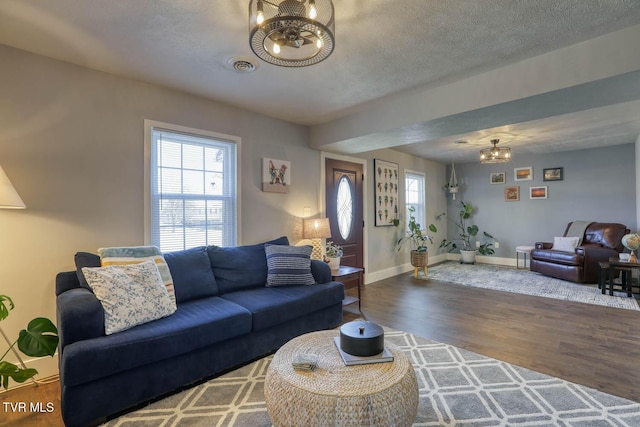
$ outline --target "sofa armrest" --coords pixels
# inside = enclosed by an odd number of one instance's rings
[[[550,249],[553,247],[553,243],[547,242],[536,242],[535,245],[535,249]]]
[[[595,245],[586,245],[584,246],[580,246],[576,248],[576,254],[584,256],[584,264],[585,272],[588,276],[586,277],[597,277],[598,267],[598,262],[608,262],[610,257],[618,258],[618,253],[613,249],[606,247]]]
[[[331,269],[328,263],[320,260],[311,260],[311,271],[317,284],[327,283],[332,281]]]
[[[56,300],[57,312],[57,325],[60,342],[58,351],[62,354],[65,346],[78,341],[104,336],[105,332],[104,317],[104,312],[101,303],[90,290],[83,288],[76,288],[64,292],[59,295]]]

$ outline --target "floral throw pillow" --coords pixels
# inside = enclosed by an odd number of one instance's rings
[[[108,335],[173,314],[176,309],[175,301],[171,299],[161,277],[156,264],[152,261],[137,264],[101,267],[97,268],[82,268],[83,273],[91,289],[100,302],[105,313],[105,334]]]

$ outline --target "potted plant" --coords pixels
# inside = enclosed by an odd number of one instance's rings
[[[24,363],[15,349],[16,344],[21,352],[28,356],[35,357],[41,357],[47,355],[53,357],[55,353],[59,340],[56,327],[49,319],[43,318],[35,318],[29,322],[26,329],[21,330],[17,339],[12,344],[1,329],[0,330],[5,339],[10,346],[0,358],[0,379],[4,388],[8,388],[10,379],[16,382],[21,383],[33,377],[38,373],[36,369],[26,367]],[[8,317],[9,313],[14,307],[13,301],[7,295],[0,295],[0,322]],[[11,350],[19,360],[22,367],[6,361],[4,359]]]
[[[483,232],[484,237],[490,240],[480,245],[477,249],[472,247],[471,242],[471,238],[477,236],[479,228],[476,224],[467,225],[467,222],[471,217],[473,213],[473,207],[470,203],[466,203],[460,200],[461,209],[457,220],[447,217],[448,220],[455,225],[458,230],[458,238],[453,240],[442,239],[439,248],[448,248],[449,252],[459,248],[455,241],[463,243],[460,249],[461,259],[461,263],[475,263],[475,257],[477,252],[483,255],[491,255],[495,253],[493,247],[493,236],[486,232]],[[429,229],[432,232],[437,232],[437,228],[434,224],[430,224]],[[436,216],[436,220],[440,220],[441,218],[446,216],[446,212]]]
[[[411,263],[414,268],[423,268],[427,266],[428,262],[428,248],[426,242],[428,241],[433,243],[432,237],[430,235],[424,234],[419,223],[418,224],[414,215],[415,209],[414,207],[409,207],[409,221],[407,225],[407,230],[406,235],[398,240],[396,245],[398,251],[409,241],[411,245]]]
[[[339,269],[340,263],[340,259],[343,255],[343,250],[341,246],[335,244],[331,241],[328,241],[326,245],[326,256],[331,269],[335,270]]]

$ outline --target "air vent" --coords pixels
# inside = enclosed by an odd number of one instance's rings
[[[254,71],[258,68],[258,64],[249,58],[243,57],[231,57],[227,62],[228,67],[233,70],[239,73],[250,73]]]

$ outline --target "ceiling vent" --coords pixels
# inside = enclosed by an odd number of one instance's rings
[[[254,71],[258,68],[258,64],[251,59],[246,57],[231,57],[227,62],[228,67],[238,73],[250,73]]]

